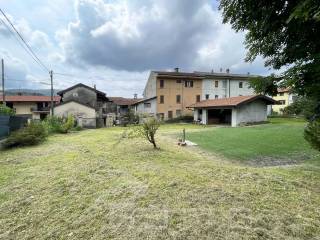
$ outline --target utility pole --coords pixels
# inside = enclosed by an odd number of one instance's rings
[[[5,90],[4,75],[4,61],[5,60],[1,59],[2,71],[2,96],[3,104],[6,105],[5,98]]]
[[[53,87],[53,72],[52,70],[48,73],[50,74],[51,86],[51,107],[50,105],[51,111],[51,116],[55,115],[54,114],[54,109],[53,94],[54,96]]]

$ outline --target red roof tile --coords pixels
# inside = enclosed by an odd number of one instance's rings
[[[245,103],[253,101],[257,99],[260,99],[266,101],[271,104],[274,104],[276,101],[269,97],[262,95],[252,95],[250,96],[242,96],[226,98],[217,99],[203,100],[188,107],[191,108],[199,108],[218,107],[234,107],[239,105]]]
[[[5,101],[8,102],[50,102],[51,100],[51,96],[40,96],[22,95],[17,95],[15,96],[5,96]],[[54,101],[56,102],[60,102],[61,97],[59,96],[54,96]],[[3,101],[3,97],[1,94],[0,99],[1,103]]]

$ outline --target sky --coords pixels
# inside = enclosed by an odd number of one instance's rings
[[[211,0],[53,0],[0,0],[0,7],[5,13],[46,67],[53,70],[54,89],[63,89],[80,82],[91,86],[96,85],[97,89],[106,92],[107,96],[114,96],[133,97],[134,92],[141,96],[151,70],[171,70],[178,66],[181,71],[220,71],[229,68],[232,73],[247,73],[265,75],[271,71],[263,66],[263,58],[257,58],[252,64],[244,61],[246,53],[244,42],[245,33],[241,32],[236,33],[228,24],[223,24],[221,14],[218,8],[218,2]],[[49,88],[50,81],[48,72],[30,57],[15,38],[0,21],[0,56],[5,62],[6,88]]]

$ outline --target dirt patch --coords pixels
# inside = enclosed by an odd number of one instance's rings
[[[281,166],[294,165],[298,165],[302,163],[307,160],[311,159],[313,157],[309,155],[311,154],[303,153],[292,153],[292,154],[285,156],[260,156],[248,160],[244,163],[247,165],[258,167],[264,167]]]

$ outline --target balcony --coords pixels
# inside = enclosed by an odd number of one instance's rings
[[[30,110],[32,112],[38,112],[49,113],[50,111],[50,107],[31,107]]]

